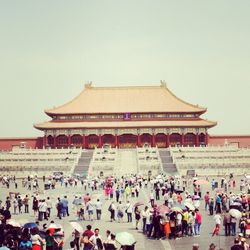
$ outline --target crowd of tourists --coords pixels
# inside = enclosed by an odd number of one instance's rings
[[[103,213],[109,212],[111,223],[131,223],[149,239],[180,239],[184,237],[200,237],[202,228],[203,216],[200,210],[204,210],[213,218],[215,227],[211,233],[213,237],[221,234],[221,228],[224,227],[225,236],[237,236],[235,240],[246,249],[249,247],[245,240],[250,236],[250,186],[247,178],[243,177],[239,184],[241,192],[235,193],[236,181],[231,177],[227,180],[221,177],[220,184],[214,180],[201,180],[197,178],[185,178],[165,176],[160,175],[154,178],[145,178],[139,175],[120,178],[96,178],[86,181],[76,179],[72,182],[70,178],[62,178],[57,181],[49,179],[51,188],[76,186],[81,183],[83,195],[74,195],[72,203],[65,194],[55,200],[48,197],[44,198],[37,191],[39,184],[38,177],[28,178],[21,183],[29,190],[29,183],[37,183],[35,186],[31,185],[34,192],[33,195],[14,193],[14,196],[7,196],[5,201],[1,201],[1,229],[3,233],[0,238],[0,244],[11,249],[27,249],[19,247],[22,241],[31,242],[32,249],[42,249],[41,246],[46,246],[46,249],[63,249],[63,235],[51,231],[51,226],[47,227],[48,221],[52,219],[51,212],[60,220],[68,217],[70,213],[75,215],[78,222],[85,221],[102,220]],[[72,249],[80,249],[80,245],[85,249],[117,249],[116,235],[107,228],[108,238],[103,240],[97,227],[92,233],[91,229],[92,235],[87,236],[75,229],[72,234],[74,238],[71,243]],[[11,221],[11,215],[31,213],[35,215],[37,227],[27,230],[21,225],[17,227]],[[2,186],[8,188],[17,182],[14,177],[2,177]],[[100,198],[92,198],[92,192],[103,192],[106,201]],[[33,234],[38,234],[40,244],[38,248],[34,248]],[[142,190],[148,198],[145,202],[139,202]],[[212,192],[203,191],[207,185],[211,185]],[[200,204],[204,198],[204,209]],[[61,236],[60,244],[56,245],[58,240]],[[49,182],[43,178],[44,184]],[[108,202],[108,208],[103,206]],[[45,223],[40,228],[39,224]],[[51,225],[55,224],[52,220]]]

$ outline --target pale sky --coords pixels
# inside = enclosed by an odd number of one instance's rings
[[[33,124],[51,119],[44,114],[44,109],[64,104],[76,96],[83,89],[85,81],[92,81],[95,86],[107,86],[160,84],[160,80],[165,80],[172,91],[179,97],[191,103],[207,107],[208,111],[203,117],[212,120],[218,121],[218,125],[210,130],[210,134],[250,134],[250,97],[250,1],[213,0],[209,1],[193,0],[180,1],[156,0],[99,0],[83,1],[43,0],[39,1],[1,0],[0,5],[0,82],[1,90],[0,94],[1,116],[0,137],[39,136],[43,133],[33,128]]]

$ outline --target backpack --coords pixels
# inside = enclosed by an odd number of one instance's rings
[[[103,249],[103,245],[101,239],[99,238],[96,239],[96,245],[97,243],[98,250],[102,250]]]
[[[110,212],[113,210],[111,204],[110,205],[108,209],[109,213]]]

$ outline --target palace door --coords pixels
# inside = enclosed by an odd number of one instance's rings
[[[118,141],[119,139],[119,147],[122,148],[135,148],[137,145],[137,136],[132,134],[122,134],[124,135],[120,135]]]

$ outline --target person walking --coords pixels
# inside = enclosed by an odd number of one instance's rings
[[[121,201],[119,201],[119,204],[117,206],[117,216],[119,224],[121,222],[123,222],[124,213],[123,212],[123,206]]]
[[[225,236],[230,236],[231,234],[231,217],[228,210],[227,210],[225,214],[224,213],[223,223],[225,230]]]
[[[209,202],[209,213],[211,217],[214,213],[214,200],[212,197]]]
[[[200,229],[202,221],[202,217],[201,214],[198,209],[195,209],[195,219],[194,232],[196,236],[200,236]]]
[[[132,205],[128,200],[125,208],[125,212],[127,213],[127,217],[128,221],[126,222],[130,223],[128,222],[132,222]]]
[[[113,201],[112,201],[108,209],[108,210],[110,213],[110,218],[111,222],[114,221],[115,221],[115,206]]]
[[[209,192],[206,192],[205,196],[204,194],[205,207],[206,212],[209,207],[209,205],[210,197]]]
[[[138,231],[138,225],[141,218],[141,214],[139,209],[137,205],[134,210],[136,223],[136,228]]]
[[[100,220],[101,219],[102,209],[102,203],[98,198],[97,201],[95,205],[96,209],[96,212],[97,220]]]
[[[27,194],[23,200],[24,208],[24,213],[29,213],[29,198]]]
[[[217,212],[215,216],[214,215],[215,224],[215,228],[212,235],[213,237],[214,235],[218,236],[220,228],[222,218],[221,217],[219,213]]]

